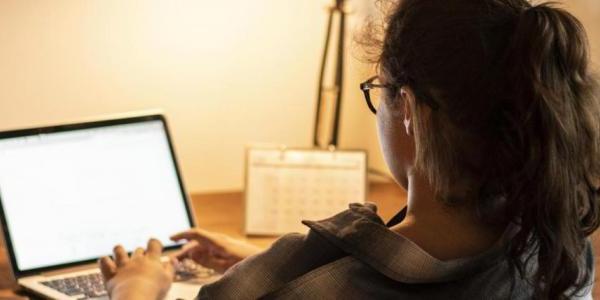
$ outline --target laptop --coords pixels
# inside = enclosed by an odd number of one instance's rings
[[[121,244],[129,251],[145,246],[149,238],[154,237],[161,241],[166,251],[181,247],[168,239],[171,234],[194,227],[194,222],[175,156],[164,116],[155,114],[39,128],[0,132],[0,217],[12,271],[19,285],[29,291],[48,299],[108,299],[96,262],[99,257],[110,255],[115,244]],[[172,286],[167,299],[195,299],[201,284],[176,281]]]

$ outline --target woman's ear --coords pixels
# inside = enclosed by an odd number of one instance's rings
[[[411,136],[414,134],[413,129],[413,124],[414,120],[412,114],[412,110],[411,108],[415,105],[415,101],[414,94],[410,88],[410,87],[405,86],[400,89],[400,96],[404,105],[404,115],[403,122],[406,129],[407,135]]]

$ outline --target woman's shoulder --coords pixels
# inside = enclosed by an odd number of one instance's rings
[[[380,297],[392,296],[410,298],[425,295],[432,299],[443,298],[449,294],[455,295],[469,291],[473,293],[486,291],[485,285],[498,294],[507,295],[500,286],[508,286],[505,265],[499,253],[488,253],[479,257],[456,261],[444,262],[435,259],[408,240],[388,229],[376,212],[376,206],[369,204],[353,204],[346,210],[330,218],[319,221],[303,221],[311,230],[306,234],[289,234],[278,240],[265,252],[245,260],[226,273],[222,279],[204,288],[201,293],[206,298],[228,295],[232,298],[250,299],[271,296],[278,298],[301,298],[313,295],[344,297],[376,295]]]

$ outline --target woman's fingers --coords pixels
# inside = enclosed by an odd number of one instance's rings
[[[171,240],[175,241],[188,240],[188,241],[195,240],[199,242],[213,242],[218,241],[223,238],[221,234],[215,233],[199,228],[193,228],[186,231],[180,232],[170,237]]]
[[[162,245],[159,240],[154,239],[150,239],[148,242],[147,249],[147,254],[150,258],[155,259],[160,259],[160,257],[162,253]]]
[[[171,254],[170,257],[176,261],[182,261],[186,259],[191,259],[197,263],[203,265],[205,265],[211,261],[212,257],[209,250],[206,245],[199,243],[195,241],[190,241],[184,245],[180,250],[176,252]]]
[[[115,260],[115,262],[117,267],[121,267],[128,263],[129,259],[129,257],[127,253],[124,248],[120,245],[118,245],[113,249]]]
[[[177,251],[171,254],[170,256],[176,258],[177,260],[181,260],[189,257],[189,252],[193,249],[200,244],[199,243],[195,241],[190,241],[184,245]]]
[[[171,236],[170,239],[174,241],[189,240],[196,240],[199,236],[198,232],[194,229],[191,229],[189,230],[177,233]]]
[[[175,262],[171,257],[168,262],[164,262],[163,265],[168,275],[171,279],[175,277],[175,268],[174,266]]]
[[[132,254],[131,258],[133,259],[137,258],[142,257],[144,256],[145,250],[143,248],[139,247],[138,247]]]
[[[135,249],[131,256],[131,259],[147,256],[153,259],[160,259],[162,252],[162,244],[156,239],[150,239],[148,242],[146,251],[144,248],[139,247]],[[125,249],[121,245],[117,245],[113,250],[114,256],[114,263],[117,267],[121,267],[128,263],[130,259]]]
[[[109,281],[115,274],[117,269],[117,267],[114,261],[109,257],[105,256],[106,257],[102,257],[99,261],[99,267],[103,276],[105,280],[105,281]]]
[[[233,265],[232,261],[228,259],[217,258],[213,258],[213,259],[206,263],[205,267],[211,268],[215,270],[220,273],[223,273]]]

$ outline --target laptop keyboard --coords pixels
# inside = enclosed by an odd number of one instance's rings
[[[102,276],[99,272],[94,272],[81,275],[50,280],[39,282],[43,285],[72,297],[77,297],[78,300],[89,299],[108,299],[107,293]],[[191,279],[206,279],[217,275],[215,271],[196,264],[192,259],[184,259],[175,266],[176,272],[175,281],[187,281]]]
[[[78,299],[86,299],[103,297],[107,295],[102,277],[100,273],[93,273],[84,275],[41,282],[41,284],[56,290],[69,296],[83,295]]]

